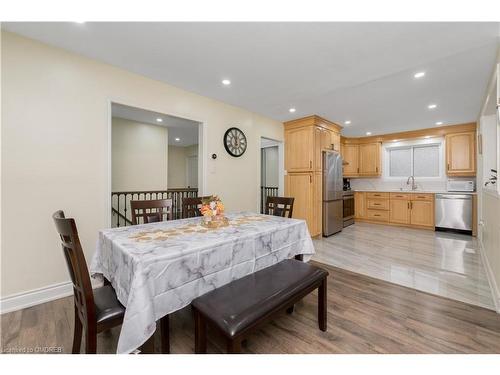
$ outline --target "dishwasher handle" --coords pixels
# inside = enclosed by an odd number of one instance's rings
[[[468,195],[452,194],[436,194],[435,197],[437,199],[446,199],[459,200],[457,199],[464,200],[470,200],[472,199],[472,195]]]

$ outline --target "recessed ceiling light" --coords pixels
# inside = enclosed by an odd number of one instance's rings
[[[163,123],[163,119],[161,118],[157,118],[156,121],[161,123],[162,121]]]
[[[434,124],[438,126],[443,124],[443,122],[441,121],[439,121]]]
[[[414,78],[421,78],[425,76],[425,72],[418,72],[414,74]]]
[[[398,142],[399,140],[398,139],[394,139],[393,142]]]
[[[430,104],[429,106],[428,104],[428,109],[434,109],[438,106],[435,104]]]
[[[348,120],[343,123],[346,125],[348,125],[352,123],[350,122],[352,121]]]
[[[367,137],[368,136],[372,134],[371,132],[366,132]]]
[[[180,138],[175,138],[175,141],[178,142],[180,141]]]
[[[296,111],[296,109],[294,108],[290,108],[289,111],[291,113],[295,113]]]
[[[228,79],[223,79],[222,82],[222,84],[227,86],[231,84],[231,81]]]
[[[86,22],[84,21],[73,21],[76,23],[80,24],[84,24]]]
[[[431,138],[431,136],[426,136],[423,138],[427,139]]]

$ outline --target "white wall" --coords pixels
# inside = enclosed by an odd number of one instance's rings
[[[168,188],[179,188],[186,187],[186,178],[187,158],[191,156],[198,156],[198,145],[194,145],[185,147],[177,146],[170,145],[168,152]]]
[[[203,141],[201,158],[206,167],[205,193],[216,193],[223,199],[228,211],[239,210],[258,210],[260,194],[260,137],[284,140],[283,127],[281,123],[242,109],[165,84],[148,78],[7,32],[2,32],[2,69],[1,73],[2,105],[2,239],[1,298],[68,281],[69,278],[51,216],[58,209],[64,209],[68,215],[76,218],[87,261],[91,260],[99,230],[110,226],[109,200],[110,190],[110,101],[193,120],[204,123],[206,137]],[[234,159],[225,152],[222,141],[224,132],[231,126],[237,126],[245,132],[249,147],[243,156]],[[25,218],[28,222],[22,225],[12,218]],[[213,153],[219,155],[215,161],[209,157]]]
[[[167,188],[167,160],[170,152],[168,144],[168,131],[166,127],[151,125],[114,117],[112,121],[112,192],[125,191],[163,190]]]

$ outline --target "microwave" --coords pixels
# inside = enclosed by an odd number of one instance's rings
[[[459,179],[461,180],[455,179],[449,179],[447,182],[447,191],[450,192],[471,192],[475,191],[475,184],[474,180],[467,180]]]

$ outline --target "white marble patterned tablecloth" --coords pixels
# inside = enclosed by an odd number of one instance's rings
[[[117,353],[130,353],[143,344],[155,332],[157,320],[190,304],[193,299],[232,281],[302,253],[307,262],[315,251],[305,221],[244,212],[227,215],[230,225],[219,229],[208,229],[200,225],[202,218],[194,218],[100,230],[96,253],[92,259],[91,274],[103,274],[115,288],[119,301],[127,307],[117,347]]]

